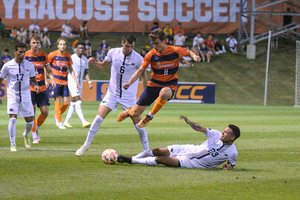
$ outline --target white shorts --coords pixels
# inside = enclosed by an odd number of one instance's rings
[[[20,117],[29,117],[34,116],[34,111],[33,107],[32,102],[23,102],[19,103],[13,102],[8,99],[7,104],[7,114],[16,114]]]
[[[69,92],[70,92],[72,97],[79,96],[81,97],[82,93],[82,86],[79,88],[77,88],[77,86],[72,84],[68,84]]]
[[[136,102],[136,97],[130,98],[123,99],[125,98],[119,98],[114,96],[109,93],[107,93],[104,98],[100,104],[110,108],[112,111],[116,111],[117,109],[118,104],[120,104],[120,105],[124,110],[129,108],[135,106]]]
[[[66,33],[62,32],[61,35],[61,37],[65,37],[63,36],[67,37],[71,37],[72,35],[72,33]]]
[[[206,167],[201,165],[197,159],[190,159],[192,158],[196,156],[196,157],[200,157],[202,153],[203,156],[209,152],[201,146],[197,145],[172,145],[167,147],[170,153],[170,157],[175,157],[179,160],[180,164],[181,167],[186,168],[206,168]]]

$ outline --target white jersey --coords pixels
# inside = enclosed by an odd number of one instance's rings
[[[123,98],[131,98],[136,97],[137,90],[138,84],[138,80],[136,80],[126,91],[123,87],[123,83],[128,82],[131,78],[135,71],[137,71],[141,65],[143,61],[143,60],[142,56],[133,50],[132,51],[130,55],[125,56],[122,51],[122,48],[114,48],[110,50],[105,58],[106,62],[112,62],[111,67],[111,76],[109,84],[108,93],[112,93],[114,97]]]
[[[0,78],[3,79],[7,76],[7,99],[10,101],[19,103],[22,102],[31,102],[30,83],[30,78],[35,77],[35,69],[33,64],[29,61],[24,59],[22,63],[18,64],[15,60],[16,59],[12,59],[12,60],[4,64],[2,70],[1,68]]]
[[[229,36],[226,40],[226,44],[227,42],[230,48],[234,48],[237,43],[237,40],[235,38],[231,38]]]
[[[176,157],[180,160],[181,167],[194,168],[213,168],[218,166],[227,161],[234,167],[238,153],[234,144],[230,145],[224,145],[220,138],[222,134],[220,131],[216,130],[207,129],[206,136],[208,140],[200,145],[177,145],[169,146],[168,148],[171,153],[170,157]]]
[[[83,76],[86,69],[89,69],[88,65],[88,61],[86,57],[82,55],[81,58],[75,53],[71,56],[73,62],[72,67],[75,74],[77,80],[80,86],[82,87],[83,80]],[[68,86],[73,86],[77,87],[75,81],[69,72],[68,74]]]
[[[193,47],[197,45],[197,43],[198,41],[200,45],[204,40],[201,36],[199,39],[196,35],[193,40]]]

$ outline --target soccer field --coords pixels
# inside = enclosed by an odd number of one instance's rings
[[[88,129],[82,128],[79,118],[74,114],[70,122],[74,126],[65,130],[60,130],[55,126],[53,100],[48,119],[40,129],[41,142],[30,149],[25,149],[22,136],[24,130],[25,122],[23,118],[18,118],[17,127],[17,152],[10,152],[9,134],[7,130],[8,118],[6,111],[6,100],[2,100],[4,104],[0,106],[0,199],[165,199],[299,199],[300,193],[300,122],[299,108],[276,106],[217,105],[167,103],[146,128],[148,133],[150,148],[160,147],[175,144],[200,144],[206,140],[205,135],[192,129],[183,121],[179,119],[179,115],[185,115],[192,121],[207,127],[223,131],[226,126],[231,123],[238,125],[241,130],[241,137],[234,142],[239,153],[235,169],[228,171],[222,170],[221,166],[214,169],[194,169],[172,168],[161,165],[155,167],[125,164],[105,165],[101,160],[101,153],[108,148],[113,148],[120,154],[132,156],[143,150],[137,133],[130,119],[119,123],[115,121],[117,116],[121,111],[120,107],[116,112],[111,112],[102,124],[91,145],[89,150],[80,160],[75,156],[75,152],[85,141]],[[98,109],[99,102],[83,102],[82,106],[85,117],[88,121],[93,121]]]

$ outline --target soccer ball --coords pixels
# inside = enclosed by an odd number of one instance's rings
[[[102,160],[105,164],[109,164],[112,165],[116,163],[118,156],[117,152],[113,149],[106,149],[102,154]]]

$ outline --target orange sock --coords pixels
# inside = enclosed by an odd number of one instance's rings
[[[34,118],[34,124],[32,129],[31,132],[36,132],[36,127],[37,123],[35,117]]]
[[[58,123],[62,122],[61,121],[61,109],[60,108],[61,102],[55,102],[55,115],[56,113]]]
[[[149,112],[153,115],[154,115],[166,104],[167,100],[162,100],[159,96],[156,100],[156,101],[151,111]]]
[[[61,114],[63,114],[65,112],[69,105],[69,103],[65,103],[61,106],[60,111],[61,109]]]
[[[47,116],[45,116],[41,114],[40,114],[37,120],[37,126],[41,126],[44,122],[46,120]]]

